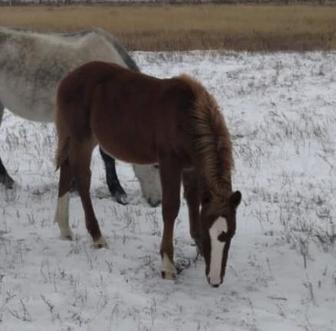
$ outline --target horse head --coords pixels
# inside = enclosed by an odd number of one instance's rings
[[[200,250],[205,259],[206,267],[205,273],[208,281],[211,286],[216,287],[223,283],[231,240],[235,234],[236,228],[236,210],[241,201],[241,193],[237,191],[221,198],[210,194],[209,197],[203,199],[201,211],[201,235]]]

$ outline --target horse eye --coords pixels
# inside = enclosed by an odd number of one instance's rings
[[[218,240],[221,242],[225,242],[226,240],[227,234],[224,232],[223,232],[218,236]]]

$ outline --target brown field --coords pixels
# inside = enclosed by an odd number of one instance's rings
[[[265,6],[251,5],[223,5],[171,6],[160,5],[154,6],[108,6],[81,6],[53,7],[39,6],[11,7],[0,7],[0,25],[5,26],[25,27],[42,31],[71,31],[93,27],[101,27],[118,36],[129,49],[138,50],[176,50],[199,49],[224,49],[258,51],[291,50],[312,50],[321,49],[325,50],[336,49],[336,7],[320,6],[285,6],[269,5]]]

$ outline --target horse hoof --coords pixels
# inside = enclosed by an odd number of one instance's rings
[[[69,230],[65,230],[61,231],[61,239],[63,240],[72,241],[73,239],[73,235],[70,229]]]
[[[117,202],[122,205],[127,205],[129,203],[128,200],[126,193],[116,193],[115,192],[114,197],[116,201]]]
[[[99,249],[104,248],[108,248],[107,242],[106,241],[104,237],[102,235],[98,240],[94,241],[94,248]]]
[[[176,273],[174,273],[166,271],[161,271],[161,275],[162,279],[169,280],[176,280]]]

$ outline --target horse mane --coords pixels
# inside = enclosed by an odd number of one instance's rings
[[[182,75],[178,77],[188,84],[192,89],[195,99],[192,110],[193,142],[195,161],[205,180],[209,190],[214,197],[221,198],[232,191],[231,182],[231,171],[234,165],[232,154],[232,146],[229,132],[227,128],[223,117],[215,100],[199,82],[186,75]]]

